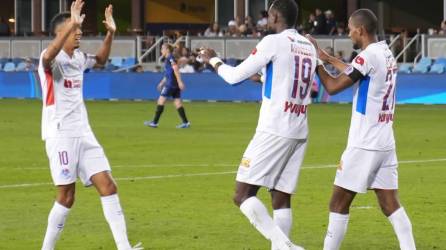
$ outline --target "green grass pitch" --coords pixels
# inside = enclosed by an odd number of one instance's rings
[[[249,223],[232,203],[235,173],[243,152],[254,133],[260,103],[185,103],[185,107],[193,128],[185,130],[174,129],[180,121],[172,105],[167,106],[158,129],[143,127],[143,121],[152,118],[155,102],[87,102],[91,124],[111,163],[128,224],[129,236],[132,242],[142,241],[146,249],[270,249],[270,245]],[[41,103],[36,100],[0,100],[0,249],[40,249],[48,216],[56,191],[51,182],[44,145],[40,138]],[[446,249],[446,106],[399,105],[396,112],[395,131],[399,161],[400,197],[412,221],[418,249]],[[292,199],[293,219],[292,240],[308,249],[321,249],[328,219],[327,206],[337,163],[346,144],[352,105],[312,105],[309,109],[310,139],[296,194]],[[111,233],[103,217],[99,199],[94,188],[84,188],[78,182],[75,204],[56,248],[66,250],[115,249]],[[400,249],[390,224],[378,207],[373,192],[358,196],[353,205],[349,228],[341,249]],[[270,207],[268,193],[262,189],[260,196]]]

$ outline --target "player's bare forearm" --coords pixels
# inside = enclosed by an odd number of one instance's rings
[[[49,45],[47,49],[42,57],[42,61],[44,68],[49,68],[51,67],[51,63],[58,54],[63,47],[64,44],[67,39],[72,31],[76,29],[79,25],[76,24],[71,21],[66,25],[65,25],[55,38]]]
[[[101,65],[105,65],[109,57],[113,40],[114,36],[114,32],[110,31],[108,31],[101,46],[96,54],[96,56],[97,64]]]
[[[329,73],[326,70],[321,64],[317,68],[317,72],[322,84],[327,92],[331,95],[334,95],[351,86],[354,84],[352,80],[348,76],[343,73],[341,73],[338,77],[334,77]]]

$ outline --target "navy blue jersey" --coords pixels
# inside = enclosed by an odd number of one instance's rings
[[[178,88],[178,83],[173,69],[173,65],[176,65],[176,61],[173,55],[171,54],[166,58],[164,66],[164,75],[166,79],[165,87],[170,88]]]

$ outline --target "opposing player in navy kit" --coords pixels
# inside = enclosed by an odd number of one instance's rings
[[[292,225],[291,196],[295,191],[301,166],[304,156],[308,137],[307,108],[310,103],[310,92],[317,61],[317,53],[312,43],[295,29],[298,11],[294,0],[275,0],[271,5],[268,12],[268,29],[275,33],[264,37],[257,45],[249,57],[236,67],[232,67],[223,63],[212,49],[205,49],[200,52],[203,61],[212,64],[218,75],[231,84],[235,84],[250,77],[262,70],[265,77],[262,92],[262,103],[256,132],[243,155],[236,178],[236,191],[234,197],[234,202],[257,230],[267,239],[271,241],[273,250],[304,249],[290,242],[289,235]],[[267,187],[271,193],[273,210],[273,219],[269,214],[265,206],[256,196],[260,187]]]
[[[185,85],[182,80],[180,71],[173,54],[174,47],[168,43],[164,43],[161,49],[161,53],[165,60],[164,67],[164,76],[157,88],[161,91],[160,97],[157,102],[157,106],[156,110],[155,115],[152,121],[145,121],[144,125],[154,128],[158,127],[159,120],[164,110],[164,106],[168,98],[174,98],[174,104],[182,121],[182,123],[176,127],[179,128],[190,128],[190,123],[187,118],[181,97],[181,91],[185,89]]]
[[[385,41],[378,41],[376,34],[378,21],[373,12],[367,9],[359,9],[352,14],[349,20],[349,35],[356,49],[362,50],[350,64],[346,64],[339,60],[318,49],[319,59],[333,65],[342,73],[336,78],[327,73],[322,65],[318,65],[317,72],[328,93],[335,94],[353,85],[354,93],[351,122],[347,146],[341,158],[341,162],[336,174],[330,206],[329,223],[324,245],[324,250],[335,250],[339,249],[347,229],[350,205],[357,193],[364,193],[369,189],[374,189],[383,213],[387,216],[393,227],[402,250],[415,250],[415,245],[411,223],[398,198],[398,166],[393,129],[393,122],[395,107],[395,96],[397,63],[391,51]],[[312,42],[317,46],[317,42],[313,38],[309,37]]]

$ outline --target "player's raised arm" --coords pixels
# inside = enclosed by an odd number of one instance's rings
[[[84,4],[83,0],[77,0],[71,3],[71,17],[69,21],[67,21],[66,25],[54,27],[54,31],[56,34],[55,38],[48,47],[44,54],[43,53],[42,60],[43,66],[47,69],[51,67],[51,63],[54,59],[59,53],[70,34],[75,30],[80,27],[85,17],[85,13],[81,15],[81,11]]]
[[[105,65],[107,61],[110,54],[112,42],[113,40],[114,34],[116,30],[116,26],[115,22],[113,18],[113,6],[110,4],[105,10],[105,19],[103,22],[107,30],[107,33],[101,46],[97,52],[96,55],[97,64],[101,65]]]
[[[272,38],[268,37],[263,38],[252,52],[247,59],[246,59],[239,65],[235,67],[225,64],[223,62],[216,54],[214,50],[210,49],[204,49],[200,51],[200,55],[203,61],[210,64],[215,70],[224,80],[230,84],[235,84],[240,82],[256,74],[272,60],[274,54],[274,50],[276,46],[272,44]]]

